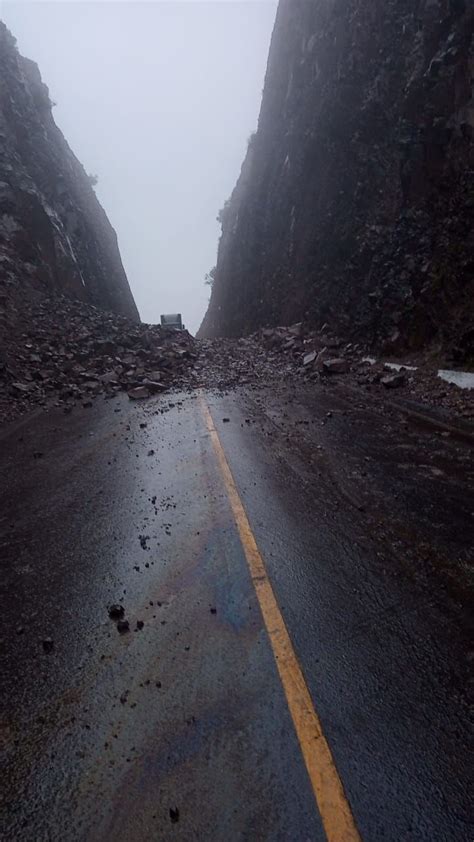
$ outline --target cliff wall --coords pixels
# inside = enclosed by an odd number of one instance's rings
[[[96,196],[89,177],[69,147],[54,121],[48,89],[43,83],[36,64],[20,55],[7,28],[0,21],[0,328],[8,329],[20,317],[25,299],[58,294],[67,295],[138,321],[139,317],[121,261],[116,235]]]
[[[240,178],[222,213],[222,233],[210,304],[199,333],[203,336],[238,336],[262,327],[305,320],[317,327],[328,321],[340,335],[364,338],[368,344],[392,350],[427,348],[450,350],[459,361],[473,355],[474,192],[473,3],[461,0],[280,0],[270,51],[258,129],[250,141]]]

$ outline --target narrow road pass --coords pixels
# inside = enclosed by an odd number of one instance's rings
[[[238,492],[209,409],[203,399],[202,404],[207,426],[214,446],[257,596],[291,714],[328,840],[335,842],[339,840],[358,840],[359,836],[318,717],[314,709],[308,689],[271,586],[266,570]]]
[[[0,439],[2,588],[2,745],[7,771],[2,780],[2,839],[27,840],[271,840],[351,842],[355,840],[470,840],[468,726],[465,680],[467,583],[461,575],[469,542],[468,443],[439,437],[414,425],[389,436],[375,406],[369,410],[371,436],[354,438],[348,395],[331,395],[331,409],[305,392],[288,395],[297,432],[269,393],[238,390],[231,393],[175,394],[132,405],[124,396],[67,416],[58,411],[24,419]],[[435,500],[423,471],[406,481],[405,456],[416,443],[425,464],[444,465]],[[436,560],[430,553],[426,512],[437,517]],[[408,554],[408,546],[428,555],[424,564]],[[379,466],[392,458],[392,469],[380,480]],[[123,618],[110,618],[111,605],[123,606]],[[407,514],[415,497],[420,511]],[[331,412],[331,426],[318,423]]]

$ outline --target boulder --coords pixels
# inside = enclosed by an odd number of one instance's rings
[[[343,374],[349,372],[349,366],[346,360],[342,358],[331,358],[333,359],[324,360],[322,365],[323,367],[323,372],[327,374]]]
[[[385,376],[381,378],[380,383],[386,388],[398,388],[406,384],[406,377],[404,373],[400,372],[394,374]]]
[[[100,376],[100,381],[104,384],[118,383],[118,380],[117,375],[115,371],[109,371]]]
[[[128,395],[131,400],[136,400],[145,399],[150,397],[150,392],[146,386],[138,386],[128,391]]]
[[[151,393],[155,393],[160,392],[166,390],[166,385],[159,381],[149,379],[145,378],[143,381],[143,386],[145,386]]]
[[[28,393],[34,388],[34,384],[31,382],[26,383],[14,382],[11,386],[14,395],[16,392],[17,394]]]
[[[290,336],[295,337],[300,337],[302,334],[302,322],[300,322],[292,325],[287,328],[287,332]]]
[[[312,364],[313,364],[317,357],[317,353],[316,351],[312,351],[303,356],[303,366],[308,366]]]

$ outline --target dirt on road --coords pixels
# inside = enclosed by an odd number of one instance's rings
[[[8,771],[2,786],[4,839],[105,840],[116,834],[131,842],[146,840],[324,839],[323,819],[314,798],[201,404],[205,401],[233,477],[361,836],[372,840],[465,840],[469,839],[468,704],[468,608],[472,594],[472,443],[465,425],[451,428],[353,388],[340,378],[304,383],[290,380],[163,394],[136,403],[123,394],[95,402],[91,410],[64,415],[61,406],[15,423],[0,438],[2,582],[2,693],[3,741]]]
[[[164,390],[133,400],[119,382],[96,389],[90,402],[59,398],[10,422],[0,434],[0,543],[2,551],[2,739],[7,771],[2,783],[2,839],[100,842],[115,835],[131,842],[159,840],[325,840],[328,820],[304,761],[304,747],[258,593],[260,577],[251,575],[235,498],[248,520],[247,531],[259,553],[293,652],[292,670],[300,670],[322,730],[355,827],[363,840],[470,840],[468,735],[469,607],[472,603],[473,473],[470,394],[449,386],[445,402],[423,400],[410,372],[394,387],[370,379],[359,350],[339,348],[329,357],[279,328],[276,346],[268,348],[269,335],[240,340],[193,343],[183,336],[166,347],[179,366]],[[129,376],[146,377],[145,357],[137,352]],[[180,370],[186,389],[176,392],[169,388]],[[188,344],[185,355],[175,356],[180,341]]]

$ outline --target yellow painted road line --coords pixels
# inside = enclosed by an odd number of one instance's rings
[[[324,734],[274,593],[268,577],[263,559],[260,553],[210,412],[205,400],[201,396],[201,405],[217,458],[248,565],[289,708],[316,800],[328,842],[360,842],[360,837],[328,744]]]

